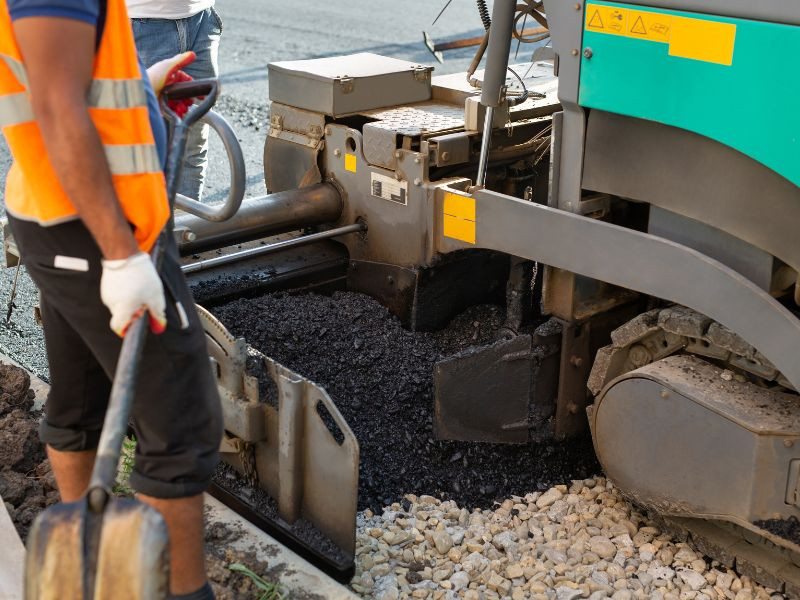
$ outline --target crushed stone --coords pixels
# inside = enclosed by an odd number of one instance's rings
[[[512,496],[486,510],[469,511],[451,502],[424,495],[409,495],[379,512],[365,511],[358,518],[356,573],[349,586],[364,598],[378,600],[454,600],[463,598],[470,600],[561,600],[578,598],[624,600],[680,600],[684,599],[781,600],[784,596],[703,556],[689,543],[675,540],[625,500],[619,490],[603,477],[594,477],[519,496]]]

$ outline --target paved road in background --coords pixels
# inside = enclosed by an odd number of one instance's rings
[[[225,23],[219,55],[223,93],[217,108],[236,129],[245,154],[248,170],[248,196],[263,194],[263,146],[268,120],[268,89],[267,64],[272,61],[293,60],[363,52],[372,52],[436,66],[435,75],[466,70],[474,48],[459,50],[446,55],[445,65],[439,65],[422,43],[422,31],[426,30],[436,39],[443,40],[481,34],[482,26],[473,0],[454,0],[436,26],[430,25],[444,4],[444,0],[406,0],[402,2],[383,0],[280,0],[218,0],[218,9]],[[44,378],[48,375],[41,330],[31,317],[38,297],[35,288],[23,270],[20,276],[15,310],[10,323],[4,323],[5,310],[15,269],[4,269],[0,270],[0,350]],[[221,200],[225,195],[228,178],[223,153],[218,144],[212,144],[207,200]],[[0,140],[0,198],[10,158],[4,142]]]
[[[311,58],[358,52],[372,52],[416,62],[432,62],[432,56],[422,43],[422,31],[426,30],[435,37],[445,39],[467,33],[479,33],[482,26],[473,0],[454,0],[436,25],[430,26],[443,5],[445,0],[405,0],[401,2],[385,0],[321,0],[272,2],[268,0],[219,0],[218,9],[225,22],[222,53],[220,62],[227,93],[251,99],[253,95],[252,85],[266,98],[266,67],[268,62]],[[459,51],[459,60],[447,62],[436,71],[458,68],[470,51]]]

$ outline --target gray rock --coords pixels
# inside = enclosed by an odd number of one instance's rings
[[[506,530],[493,537],[492,542],[499,550],[507,550],[515,547],[518,538],[514,532]]]
[[[399,596],[399,589],[396,575],[390,574],[376,579],[373,593],[376,600],[398,600]]]
[[[564,518],[569,512],[570,505],[564,500],[556,500],[550,507],[548,511],[548,516],[553,522],[560,523],[562,522]]]
[[[453,587],[453,591],[457,591],[468,588],[470,582],[470,578],[468,574],[464,571],[460,571],[455,573],[451,576],[449,580]]]
[[[706,586],[707,582],[704,576],[691,569],[679,569],[678,574],[679,578],[694,591],[698,591]]]
[[[432,536],[436,549],[440,554],[445,555],[454,546],[454,542],[450,534],[445,531],[434,531]]]
[[[453,530],[451,534],[452,539],[455,546],[459,546],[463,542],[465,535],[465,530],[459,527]]]
[[[556,596],[557,600],[575,600],[582,597],[582,590],[578,589],[574,589],[566,586],[560,586],[556,588]]]

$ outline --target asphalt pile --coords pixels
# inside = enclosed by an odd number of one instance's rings
[[[489,507],[496,500],[544,489],[555,483],[592,476],[601,471],[588,439],[520,446],[442,441],[436,439],[433,429],[433,367],[437,361],[467,349],[493,341],[505,318],[502,308],[488,305],[472,307],[442,330],[434,333],[411,333],[377,301],[365,295],[340,291],[331,296],[271,294],[256,298],[239,299],[212,309],[234,335],[244,337],[254,348],[326,388],[360,443],[359,509],[380,507],[402,501],[407,493],[426,494],[450,500],[468,508]]]
[[[755,521],[754,524],[759,527],[792,542],[796,544],[800,544],[800,522],[796,517],[792,516],[787,519],[772,519]]]
[[[30,377],[24,370],[12,365],[0,364],[0,495],[21,538],[26,539],[30,526],[38,513],[59,500],[56,484],[43,448],[38,437],[38,422],[42,413],[33,409],[34,393],[30,388]]]

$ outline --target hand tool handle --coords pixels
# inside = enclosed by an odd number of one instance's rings
[[[108,407],[105,416],[89,486],[88,498],[91,509],[98,513],[104,509],[115,481],[117,468],[134,398],[140,362],[148,332],[149,318],[146,312],[131,324],[123,340],[115,371]],[[208,112],[215,103],[218,93],[217,80],[196,80],[167,86],[161,96],[162,110],[173,126],[171,141],[165,172],[168,201],[172,212],[184,154],[188,129]],[[191,97],[205,94],[204,100],[192,108],[182,120],[167,105],[167,100]],[[160,234],[151,252],[151,256],[156,268],[160,271],[167,242],[172,234],[171,219]]]
[[[128,329],[123,341],[116,368],[108,407],[105,416],[89,487],[89,505],[96,512],[101,512],[105,506],[115,481],[123,440],[127,430],[129,417],[134,397],[141,355],[147,335],[148,319],[146,314],[135,320]]]

